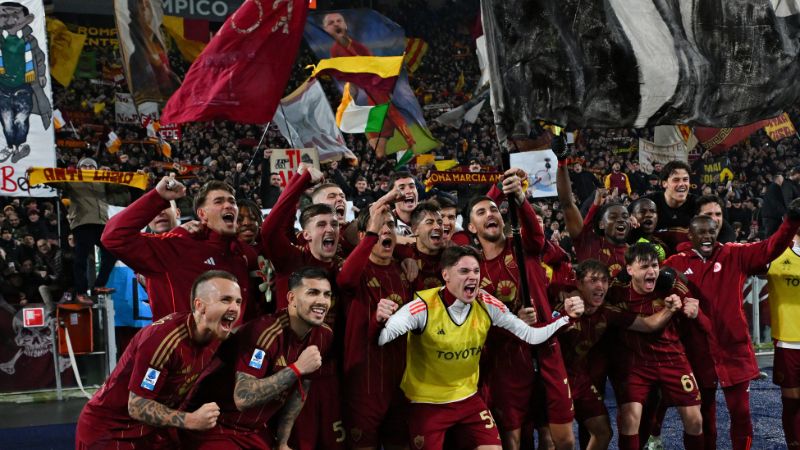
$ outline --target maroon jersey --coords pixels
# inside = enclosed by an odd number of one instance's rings
[[[212,339],[208,344],[199,344],[193,340],[194,317],[189,313],[176,313],[165,317],[144,328],[135,335],[112,373],[100,389],[85,406],[79,419],[78,430],[78,439],[92,443],[92,439],[135,442],[141,442],[160,429],[132,419],[128,413],[129,392],[154,401],[173,409],[179,408],[199,377],[210,365],[220,342]]]
[[[718,380],[722,388],[757,378],[759,373],[758,366],[753,352],[749,330],[743,310],[743,285],[747,276],[762,272],[768,263],[777,258],[791,243],[800,221],[786,218],[775,234],[766,240],[750,244],[727,243],[717,244],[710,257],[705,259],[687,245],[679,247],[680,252],[667,259],[664,264],[673,267],[685,275],[692,290],[700,302],[701,311],[709,318],[711,328],[710,333],[694,332],[690,334],[694,344],[690,346],[709,349],[707,353],[698,352],[695,356],[694,349],[690,349],[693,365],[697,365],[696,374],[702,387],[710,387]]]
[[[593,204],[584,220],[584,225],[579,235],[574,239],[573,244],[578,262],[588,259],[596,259],[608,266],[612,277],[616,276],[625,266],[624,254],[628,247],[628,244],[615,244],[610,242],[604,237],[598,236],[595,232],[592,222],[594,216],[598,210],[598,206]]]
[[[305,266],[312,266],[323,267],[329,271],[330,280],[334,280],[342,259],[336,257],[330,262],[321,261],[312,255],[307,243],[302,245],[293,244],[287,229],[291,228],[295,220],[296,206],[303,193],[310,185],[311,177],[307,170],[302,175],[293,177],[288,184],[262,225],[261,232],[261,239],[264,255],[273,263],[276,278],[275,285],[277,311],[287,307],[288,279],[295,270]],[[334,300],[324,320],[333,328],[338,310]]]
[[[619,307],[603,304],[591,315],[586,314],[559,333],[558,337],[563,349],[568,349],[563,352],[564,363],[570,376],[589,375],[590,371],[588,355],[605,334],[609,326],[626,329],[635,321],[637,314],[620,309]]]
[[[622,340],[628,351],[628,365],[657,366],[669,366],[686,362],[686,354],[678,329],[679,317],[674,317],[662,330],[652,333],[643,333],[627,330],[622,333]],[[664,297],[675,294],[682,298],[687,296],[688,288],[677,280],[671,291],[666,294],[655,292],[644,294],[638,294],[631,286],[627,302],[618,303],[622,308],[642,316],[649,316],[662,310],[665,306]]]
[[[413,291],[419,291],[433,288],[443,286],[443,281],[441,277],[440,258],[441,254],[431,255],[426,254],[421,251],[414,245],[398,245],[395,250],[395,256],[402,260],[407,259],[414,259],[419,269],[419,273],[416,279],[412,283]]]
[[[399,306],[410,299],[413,293],[398,263],[394,261],[388,265],[382,266],[369,261],[369,255],[373,247],[378,241],[378,235],[368,232],[345,262],[337,278],[337,284],[342,293],[346,315],[346,324],[344,340],[344,380],[355,381],[360,393],[364,395],[391,395],[397,390],[405,368],[406,340],[397,339],[382,347],[378,347],[378,337],[382,327],[375,318],[378,302],[383,298],[394,301]]]
[[[289,326],[289,315],[285,309],[275,315],[259,317],[243,326],[237,334],[238,347],[235,368],[229,372],[229,395],[220,396],[217,401],[220,406],[221,414],[218,420],[222,428],[231,431],[253,432],[265,429],[270,418],[281,409],[287,399],[297,386],[282,392],[276,399],[243,411],[238,411],[233,402],[233,390],[237,372],[245,373],[259,379],[268,377],[286,368],[297,360],[304,349],[311,345],[316,345],[325,360],[332,343],[333,333],[327,325],[312,328],[304,338],[298,337]],[[318,372],[306,376],[312,379]]]

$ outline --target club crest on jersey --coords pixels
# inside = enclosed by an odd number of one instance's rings
[[[154,391],[157,381],[160,375],[160,371],[149,367],[142,381],[140,386],[145,389],[152,391]]]
[[[264,361],[265,353],[263,350],[256,348],[253,353],[250,361],[248,365],[255,369],[261,369]]]
[[[722,266],[721,263],[717,262],[716,261],[713,268],[713,272],[716,273],[721,271],[722,270]]]

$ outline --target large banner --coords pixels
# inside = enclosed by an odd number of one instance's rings
[[[639,163],[641,168],[644,173],[652,173],[653,167],[656,163],[665,164],[674,160],[679,160],[688,163],[688,153],[686,145],[682,141],[668,145],[658,145],[653,142],[642,139],[639,139]]]
[[[115,95],[115,120],[116,124],[137,124],[141,123],[137,109],[132,95],[128,93],[123,93],[117,92]]]
[[[310,14],[304,32],[304,37],[314,53],[320,59],[347,56],[399,56],[404,54],[406,43],[404,30],[398,25],[374,10],[342,10]],[[385,103],[391,99],[391,105],[382,132],[368,135],[371,147],[385,146],[385,153],[390,154],[402,150],[411,149],[416,153],[423,153],[438,147],[440,143],[433,137],[428,129],[418,102],[408,82],[408,78],[405,68],[401,73],[391,94],[381,98],[370,98],[360,89],[353,93],[354,87],[351,87],[351,93],[357,105],[365,106]]]
[[[55,140],[52,122],[52,101],[47,48],[45,16],[41,0],[24,0],[15,2],[0,1],[0,6],[6,19],[0,26],[3,32],[0,37],[0,123],[3,132],[0,138],[0,196],[20,196],[51,197],[56,195],[56,191],[48,186],[29,187],[25,173],[30,166],[55,166]]]
[[[170,67],[165,38],[161,30],[163,19],[162,2],[146,0],[114,0],[115,15],[126,81],[137,105],[146,102],[164,103],[180,85],[180,81]]]
[[[591,1],[567,0],[482,0],[483,27],[487,39],[496,121],[500,129],[500,138],[527,136],[532,122],[539,119],[571,128],[606,128],[637,127],[678,123],[719,128],[740,126],[777,115],[800,100],[800,84],[792,81],[800,78],[800,12],[796,2],[769,0],[732,1],[728,0],[661,1],[623,0]]]
[[[297,173],[297,169],[300,163],[305,163],[310,165],[319,170],[320,168],[319,154],[316,148],[298,148],[294,149],[272,149],[270,157],[270,172],[279,174],[281,178],[281,187],[285,188],[288,183]]]

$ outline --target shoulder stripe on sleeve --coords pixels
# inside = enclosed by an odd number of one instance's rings
[[[262,332],[257,341],[257,347],[266,350],[273,340],[276,335],[281,333],[283,330],[289,323],[288,316],[284,315],[277,319],[273,324],[269,326]]]
[[[189,333],[185,326],[178,328],[182,330],[179,333],[172,335],[170,341],[163,347],[160,355],[156,359],[155,356],[151,362],[153,368],[159,369],[163,367],[173,352],[179,345],[182,340],[189,337]]]
[[[427,311],[427,304],[423,301],[420,299],[419,299],[412,301],[409,305],[409,311],[411,315],[415,315],[423,311]]]
[[[158,345],[151,358],[150,365],[155,365],[156,361],[159,360],[165,349],[165,346],[168,346],[175,336],[181,332],[182,326],[179,326],[167,334],[167,335]]]
[[[502,311],[502,312],[506,312],[507,308],[505,304],[503,304],[500,300],[489,294],[485,292],[481,292],[480,296],[484,303],[489,304],[496,307]]]

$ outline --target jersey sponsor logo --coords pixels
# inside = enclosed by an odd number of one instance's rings
[[[437,335],[444,335],[446,334],[443,328],[439,328],[438,332],[437,330]]]
[[[214,266],[216,265],[213,257],[211,257],[204,261],[205,264]]]
[[[788,287],[796,287],[800,286],[800,278],[794,277],[786,277],[787,288]]]
[[[148,368],[148,370],[145,375],[140,385],[143,388],[152,391],[154,391],[157,381],[160,375],[160,371],[152,368]]]
[[[717,262],[716,261],[713,268],[713,272],[716,273],[721,271],[722,270],[722,266],[721,263]]]
[[[687,270],[683,273],[686,275],[692,275],[693,273],[692,269],[691,268],[687,268]]]
[[[454,360],[462,360],[477,356],[479,356],[481,352],[481,347],[473,347],[458,351],[437,351],[437,358],[449,361]]]
[[[790,260],[788,259],[786,259],[781,263],[785,265],[790,265],[792,264]]]
[[[381,284],[380,283],[376,277],[372,277],[367,283],[368,287],[373,288],[380,288]]]
[[[277,367],[288,367],[287,361],[283,355],[282,355],[276,360],[275,365]]]
[[[250,361],[248,365],[255,369],[260,369],[262,368],[265,356],[265,352],[263,350],[256,348],[253,353]]]

